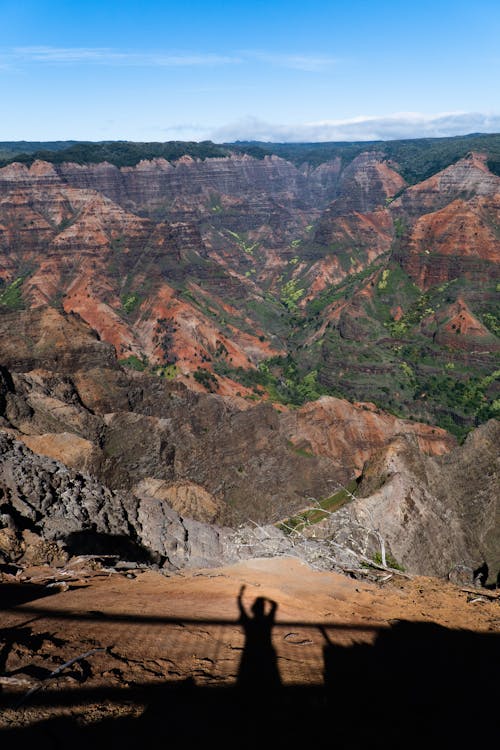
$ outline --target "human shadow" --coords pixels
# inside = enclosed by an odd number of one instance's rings
[[[325,685],[282,685],[278,691],[279,701],[255,699],[256,694],[262,695],[262,681],[251,694],[229,686],[198,686],[193,679],[86,689],[84,684],[75,689],[50,687],[30,699],[30,708],[45,707],[40,721],[0,731],[0,742],[6,747],[35,747],[39,750],[70,747],[74,750],[105,750],[119,746],[121,750],[135,750],[139,747],[170,747],[177,745],[188,748],[214,744],[221,749],[287,748],[332,747],[336,750],[360,750],[412,746],[452,748],[494,747],[499,730],[496,686],[500,640],[496,633],[487,634],[452,630],[429,623],[401,623],[390,628],[380,629],[372,642],[341,645],[329,639],[325,646]],[[66,712],[62,717],[59,707],[103,705],[123,705],[124,701],[130,706],[147,707],[122,717],[119,711],[93,722],[84,722]],[[50,707],[57,709],[48,720],[42,718]],[[332,623],[327,630],[334,635],[337,629]]]
[[[171,673],[137,682],[125,671],[119,678],[93,685],[88,681],[50,682],[29,699],[25,717],[0,729],[0,743],[6,747],[35,747],[39,750],[70,747],[74,750],[107,750],[111,747],[129,750],[145,747],[165,748],[179,745],[186,748],[214,744],[220,749],[243,750],[320,747],[355,750],[401,747],[492,748],[499,733],[497,689],[500,641],[494,622],[487,633],[448,628],[431,622],[392,622],[385,626],[344,622],[276,622],[277,603],[259,596],[248,610],[243,604],[244,587],[238,595],[239,620],[194,620],[129,613],[103,615],[113,622],[174,625],[205,624],[230,629],[226,635],[229,643],[236,624],[243,628],[245,640],[236,687],[216,678],[209,684],[198,684],[196,674],[177,679]],[[302,626],[316,629],[324,643],[323,660],[310,662],[310,682],[281,684],[272,637]],[[24,621],[15,633],[3,632],[4,640],[24,649],[30,640],[36,654],[45,652],[48,644],[32,642],[33,635],[49,641],[50,632],[32,633]],[[36,608],[24,604],[22,612],[49,618],[55,614],[40,603]],[[77,620],[95,621],[97,614],[76,612],[64,616]],[[4,692],[0,705],[12,709],[14,694]],[[181,655],[191,647],[187,632],[185,645],[177,644]],[[175,658],[172,644],[167,642],[165,656]]]
[[[251,616],[247,611],[243,603],[243,596],[246,586],[241,586],[237,599],[240,616],[239,621],[244,631],[245,639],[244,647],[237,678],[237,686],[246,690],[267,692],[275,690],[281,686],[281,680],[277,664],[276,652],[272,643],[272,632],[275,622],[277,603],[264,597],[257,597],[251,607]]]

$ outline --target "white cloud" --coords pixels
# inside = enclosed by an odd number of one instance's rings
[[[236,140],[253,140],[277,142],[363,141],[463,135],[475,132],[487,133],[500,132],[500,114],[454,112],[429,115],[418,113],[399,113],[386,116],[361,116],[340,120],[325,120],[294,125],[275,124],[250,116],[233,123],[214,129],[209,136],[216,142],[230,142]]]

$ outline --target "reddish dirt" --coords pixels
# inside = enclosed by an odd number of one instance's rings
[[[253,559],[222,569],[184,571],[178,574],[162,575],[159,571],[111,573],[70,563],[65,571],[38,567],[24,571],[24,583],[14,583],[15,577],[4,575],[1,588],[4,605],[0,620],[0,634],[6,644],[1,672],[27,681],[25,687],[4,687],[1,729],[29,726],[43,719],[65,716],[87,723],[117,716],[140,716],[145,705],[129,699],[128,691],[139,685],[161,685],[189,678],[197,687],[235,685],[245,643],[237,603],[238,592],[245,586],[242,601],[248,614],[256,597],[264,597],[278,604],[272,638],[282,683],[286,685],[319,686],[324,682],[323,654],[327,637],[331,645],[347,647],[359,643],[370,644],[397,621],[423,622],[480,633],[500,632],[500,601],[492,591],[487,598],[480,590],[467,592],[450,583],[434,579],[393,577],[385,582],[360,581],[331,572],[319,572],[292,558]],[[95,648],[105,648],[45,683],[52,700],[13,708],[14,702],[27,691],[35,667],[48,673],[64,662]],[[114,698],[80,703],[81,687],[91,691],[109,689]],[[46,586],[56,578],[66,582],[64,591]]]
[[[352,404],[347,401],[324,395],[316,401],[308,403],[296,410],[289,410],[285,421],[287,434],[292,443],[308,450],[317,455],[329,456],[344,465],[351,464],[360,472],[366,460],[398,433],[411,433],[416,436],[420,450],[429,455],[444,455],[456,445],[455,439],[443,429],[400,419],[384,412],[370,402]]]

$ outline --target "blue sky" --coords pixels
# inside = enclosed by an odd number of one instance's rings
[[[347,140],[448,135],[472,132],[500,132],[500,2],[496,0],[442,0],[411,2],[352,0],[348,3],[322,0],[215,1],[187,0],[180,2],[93,0],[0,0],[0,140],[123,139],[144,141],[180,139]]]

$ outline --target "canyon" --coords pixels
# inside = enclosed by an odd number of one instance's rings
[[[203,145],[208,154],[142,157],[138,143],[132,163],[95,160],[91,145],[69,147],[69,153],[87,155],[78,161],[65,160],[64,150],[14,156],[0,167],[0,588],[7,602],[0,626],[5,647],[0,664],[7,708],[2,729],[16,742],[40,730],[43,738],[75,736],[75,742],[105,738],[116,730],[131,738],[158,725],[157,694],[178,706],[180,720],[168,738],[182,738],[190,702],[210,701],[204,688],[215,685],[239,717],[232,691],[242,650],[237,595],[242,586],[282,607],[278,653],[283,685],[308,687],[309,693],[288,692],[278,711],[303,704],[311,709],[341,698],[335,691],[315,693],[319,674],[327,685],[331,657],[347,667],[370,663],[375,675],[386,658],[395,661],[390,676],[402,679],[395,665],[408,633],[427,650],[429,631],[477,656],[485,680],[498,626],[498,577],[500,573],[499,412],[500,180],[485,139],[483,149],[412,163],[436,145],[331,147],[327,152],[265,144]],[[46,688],[45,679],[54,684],[50,708],[42,700],[18,715],[8,702],[22,697],[21,687]],[[137,644],[148,626],[161,641],[160,618],[168,632],[169,653],[146,639],[138,657]],[[70,675],[55,684],[51,669],[90,653]],[[44,675],[40,684],[30,676],[27,663],[34,658]],[[88,702],[77,680],[102,697]],[[120,618],[121,645],[109,641]],[[41,621],[22,630],[31,612]],[[183,648],[170,647],[182,629]]]
[[[469,152],[424,180],[409,185],[396,161],[381,150],[371,149],[352,156],[336,155],[320,163],[295,163],[273,153],[260,158],[234,150],[223,156],[138,159],[133,165],[52,160],[13,161],[0,169],[0,309],[3,430],[24,445],[24,463],[41,455],[88,475],[112,493],[131,493],[135,501],[169,509],[200,524],[280,523],[316,503],[327,504],[354,482],[361,487],[370,459],[405,435],[414,442],[401,447],[402,455],[440,457],[463,449],[456,446],[471,429],[496,416],[498,405],[498,283],[500,178],[489,169],[488,153]],[[474,569],[488,548],[476,537],[446,558],[451,570],[455,553]],[[412,559],[416,572],[447,574],[442,566],[413,561],[410,545],[397,551],[404,565]],[[435,494],[425,483],[420,492]]]

